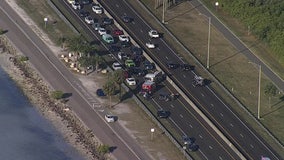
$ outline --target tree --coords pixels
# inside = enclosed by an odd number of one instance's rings
[[[278,90],[274,84],[270,82],[270,83],[265,86],[265,94],[269,96],[269,107],[271,107],[271,102],[270,104],[271,98],[271,96],[275,96],[277,94],[277,90]]]
[[[104,61],[102,57],[97,54],[95,54],[94,58],[95,60],[96,65],[95,63],[95,66],[97,72],[99,68],[99,67]]]
[[[57,41],[57,42],[61,47],[64,51],[65,50],[65,46],[67,41],[67,38],[63,36],[60,36]]]
[[[103,89],[107,96],[109,96],[110,100],[110,108],[111,106],[111,96],[115,94],[116,89],[115,84],[115,82],[111,80],[109,80],[103,85]]]
[[[64,93],[62,91],[56,90],[57,91],[52,91],[51,93],[51,97],[56,99],[57,100],[62,99],[64,97]]]
[[[125,79],[124,71],[122,70],[115,70],[112,75],[112,79],[119,87],[119,99],[121,99],[121,85]]]
[[[110,152],[110,147],[107,145],[99,145],[98,148],[98,152],[101,154],[105,154]]]

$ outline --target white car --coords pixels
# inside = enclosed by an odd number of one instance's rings
[[[107,34],[106,29],[104,28],[99,28],[98,31],[99,34],[102,35]]]
[[[155,48],[155,44],[151,43],[152,42],[147,42],[146,44],[147,48],[151,49]]]
[[[124,41],[129,42],[130,40],[130,38],[128,36],[124,35],[119,35],[119,40],[123,42]]]
[[[71,4],[73,9],[77,10],[81,9],[81,7],[80,3],[73,1],[75,2],[71,2],[73,3]]]
[[[88,24],[93,24],[94,23],[94,19],[90,16],[86,16],[88,17],[85,17],[85,22]]]
[[[159,38],[159,33],[155,30],[150,30],[148,33],[151,38]]]
[[[126,78],[126,81],[128,85],[132,86],[136,85],[136,81],[134,77],[133,79],[132,77],[130,78]]]
[[[103,12],[103,8],[99,6],[95,5],[93,6],[92,7],[93,12],[95,12],[97,14],[102,14]]]
[[[68,3],[71,4],[75,2],[75,0],[67,0]]]
[[[122,65],[118,62],[114,62],[112,65],[112,67],[115,71],[116,70],[122,69]]]
[[[118,58],[121,60],[123,60],[128,59],[128,58],[127,54],[123,52],[119,52],[118,54]]]
[[[115,122],[115,116],[108,114],[106,114],[105,117],[105,119],[108,123]]]

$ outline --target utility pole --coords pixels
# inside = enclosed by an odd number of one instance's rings
[[[259,65],[259,77],[258,92],[258,107],[257,118],[260,119],[260,104],[261,102],[260,103],[261,99],[261,92],[260,94],[261,90],[261,74],[262,72],[261,65]]]

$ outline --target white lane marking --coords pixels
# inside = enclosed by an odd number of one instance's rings
[[[140,32],[143,33],[143,30],[140,29]]]
[[[211,103],[211,105],[210,103],[211,107],[214,107],[214,104]]]
[[[200,138],[203,139],[202,135],[199,135]]]
[[[232,128],[234,126],[231,122],[230,125]]]
[[[240,135],[243,139],[244,136],[241,134]]]
[[[166,56],[165,57],[168,61],[168,57]]]
[[[193,127],[190,123],[190,126],[189,124],[190,128],[194,128]]]
[[[162,50],[158,47],[157,49],[160,50]]]
[[[204,94],[200,93],[202,94],[200,95],[204,97]]]
[[[119,5],[118,4],[114,5],[118,8],[119,8]]]
[[[203,155],[206,160],[208,160],[207,156],[203,153],[201,149],[199,149],[200,153]]]
[[[183,115],[181,114],[180,113],[180,117],[183,118]]]
[[[251,143],[250,146],[251,148],[255,148],[254,147]]]
[[[209,147],[212,151],[213,147],[209,145]]]
[[[219,101],[233,114],[236,119],[238,119],[241,124],[255,137],[273,156],[274,154],[274,157],[278,157],[271,151],[271,149],[266,146],[263,141],[260,140],[258,136],[257,136],[249,129],[247,125],[245,125],[243,121],[227,106],[212,90],[207,86],[206,87]]]
[[[224,160],[223,159],[220,155],[219,158],[220,160]]]
[[[171,104],[170,106],[173,108],[174,108],[174,105]]]
[[[186,78],[186,75],[183,74],[183,77]]]
[[[221,113],[220,112],[220,116],[223,117],[223,114]]]

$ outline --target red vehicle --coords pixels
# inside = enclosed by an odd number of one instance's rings
[[[146,91],[151,93],[155,91],[156,87],[156,86],[155,82],[149,81],[145,81],[142,85],[142,90]]]
[[[113,31],[113,34],[118,36],[119,35],[123,35],[124,34],[122,30],[116,29]]]

